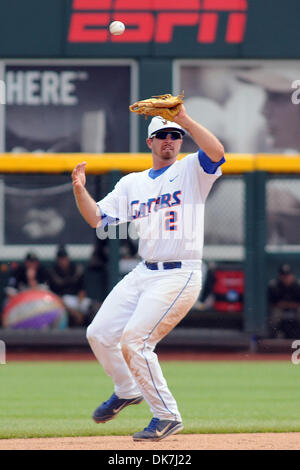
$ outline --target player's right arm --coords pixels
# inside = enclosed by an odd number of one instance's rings
[[[183,104],[179,113],[175,116],[174,121],[183,127],[191,136],[195,142],[208,156],[212,162],[217,162],[221,161],[224,155],[224,148],[218,138],[207,129],[191,118],[187,113]]]
[[[91,227],[95,228],[101,226],[101,217],[100,210],[95,201],[90,195],[85,187],[86,183],[85,168],[86,170],[86,162],[82,162],[77,165],[74,169],[72,173],[72,177],[73,191],[77,207],[80,213],[85,220]]]

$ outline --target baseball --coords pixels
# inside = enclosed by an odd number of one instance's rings
[[[125,24],[119,21],[115,21],[111,23],[109,27],[109,30],[112,35],[119,35],[123,34],[125,30]]]

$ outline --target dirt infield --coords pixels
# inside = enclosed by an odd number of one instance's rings
[[[243,434],[203,434],[195,435],[191,434],[187,435],[182,434],[170,437],[160,442],[150,442],[146,443],[134,442],[130,436],[114,436],[80,437],[15,439],[6,439],[0,440],[0,450],[116,450],[128,450],[132,451],[151,450],[261,450],[299,450],[300,446],[300,432],[293,433],[265,433]]]

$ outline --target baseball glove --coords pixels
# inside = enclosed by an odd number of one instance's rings
[[[153,96],[150,98],[138,101],[133,104],[129,107],[130,111],[134,112],[138,114],[144,114],[147,120],[147,116],[159,116],[163,117],[166,121],[174,121],[174,118],[179,112],[183,103],[184,91],[182,94],[175,96],[168,94]]]

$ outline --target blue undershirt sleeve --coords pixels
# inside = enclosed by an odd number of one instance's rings
[[[201,166],[207,174],[214,174],[217,170],[219,166],[226,162],[224,155],[221,160],[217,162],[213,162],[205,152],[201,149],[199,149],[198,154],[198,159]]]
[[[119,218],[115,218],[108,215],[104,213],[101,209],[99,205],[98,205],[100,212],[101,216],[102,226],[104,227],[111,224],[114,224],[119,221]]]

